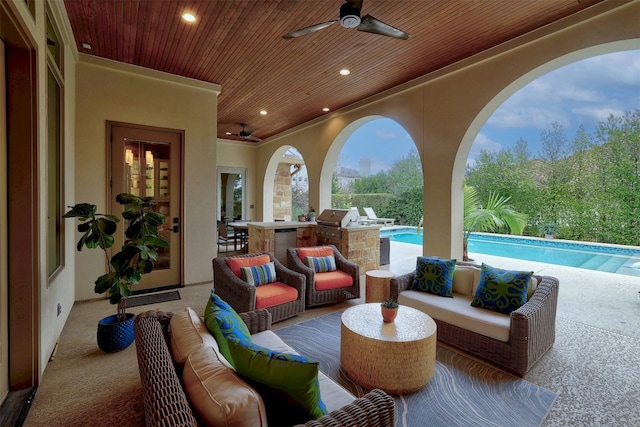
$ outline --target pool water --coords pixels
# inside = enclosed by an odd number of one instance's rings
[[[640,277],[640,248],[625,246],[591,244],[568,241],[519,237],[485,234],[472,234],[469,239],[469,252],[574,267]],[[391,240],[418,245],[422,245],[422,229],[418,235],[415,228],[408,227],[389,230],[381,230],[381,236],[388,236]]]

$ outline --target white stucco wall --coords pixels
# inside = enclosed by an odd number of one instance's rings
[[[184,201],[182,218],[183,246],[183,284],[193,284],[212,280],[211,260],[215,255],[215,238],[216,234],[215,209],[217,102],[219,87],[120,64],[83,56],[77,68],[76,105],[76,142],[75,146],[76,166],[76,202],[91,202],[97,204],[101,212],[109,209],[106,198],[107,167],[106,120],[183,130],[186,134],[183,149],[183,197]],[[93,292],[93,283],[96,277],[104,271],[104,258],[98,251],[85,251],[77,257],[76,274],[76,300],[88,299],[97,297]]]

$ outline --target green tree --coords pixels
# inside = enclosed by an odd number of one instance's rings
[[[388,190],[388,176],[385,172],[381,171],[375,175],[362,177],[356,181],[353,186],[354,193],[360,194],[375,193],[386,193]]]
[[[411,149],[407,155],[394,163],[388,173],[388,192],[395,195],[399,195],[406,192],[410,192],[417,188],[423,189],[423,176],[421,163],[418,153],[416,149]]]
[[[600,144],[594,151],[594,157],[598,160],[596,173],[597,193],[594,198],[594,209],[598,220],[596,233],[599,241],[639,246],[640,242],[640,109],[617,117],[610,115],[607,121],[599,124],[596,133],[597,140]]]

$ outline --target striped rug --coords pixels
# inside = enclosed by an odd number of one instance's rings
[[[436,360],[436,370],[433,378],[425,388],[413,394],[396,396],[396,426],[419,427],[427,425],[431,427],[484,427],[541,426],[556,398],[556,394],[529,382],[498,370],[438,344]],[[340,311],[275,331],[283,340],[301,354],[320,363],[320,370],[357,396],[361,396],[368,391],[350,380],[340,367]]]

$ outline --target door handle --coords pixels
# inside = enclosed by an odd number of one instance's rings
[[[172,231],[175,233],[177,233],[181,230],[180,229],[179,225],[176,225],[172,227]]]

